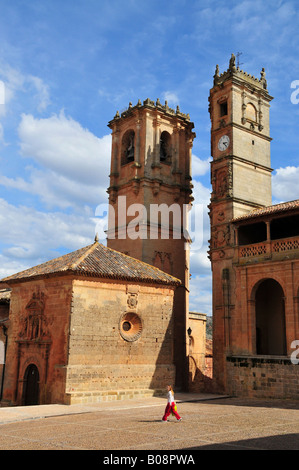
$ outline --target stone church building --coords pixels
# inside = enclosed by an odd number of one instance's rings
[[[11,288],[9,319],[5,322],[8,333],[2,405],[24,405],[50,403],[63,403],[68,404],[100,401],[104,399],[118,399],[144,396],[159,392],[175,380],[175,368],[173,358],[173,303],[174,291],[180,284],[179,280],[154,267],[108,248],[95,241],[94,244],[9,277],[1,281]]]

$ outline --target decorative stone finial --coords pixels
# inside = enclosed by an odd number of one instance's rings
[[[96,244],[99,240],[98,235],[98,233],[96,233],[94,241]]]
[[[217,63],[216,67],[215,72],[213,79],[214,77],[214,85],[217,85],[219,77],[219,66]]]
[[[265,70],[266,69],[262,68],[260,81],[262,84],[264,89],[267,89],[267,82],[265,76],[266,76],[265,71]]]
[[[232,71],[236,71],[236,65],[235,63],[236,59],[234,54],[232,54],[231,57],[229,64],[229,70]]]

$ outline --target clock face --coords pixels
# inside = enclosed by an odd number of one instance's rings
[[[218,145],[218,149],[221,151],[223,151],[227,149],[229,145],[230,141],[229,137],[227,135],[223,135],[219,140]]]

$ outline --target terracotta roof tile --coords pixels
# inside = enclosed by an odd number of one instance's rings
[[[288,202],[282,203],[275,205],[268,206],[257,209],[254,210],[248,213],[241,216],[235,218],[232,222],[236,222],[244,220],[246,220],[258,217],[268,215],[277,214],[295,209],[299,209],[299,200],[295,200]]]
[[[21,272],[7,277],[0,280],[0,285],[5,283],[8,284],[22,280],[29,280],[35,278],[57,274],[70,273],[95,277],[144,282],[173,285],[179,285],[181,281],[155,267],[124,254],[106,247],[98,242],[50,261],[44,263]]]

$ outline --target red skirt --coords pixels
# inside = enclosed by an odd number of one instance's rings
[[[177,420],[181,419],[179,415],[175,409],[175,404],[173,401],[170,405],[170,403],[167,403],[165,410],[164,415],[162,419],[163,421],[167,421],[167,419],[171,412],[172,413],[173,413]]]

